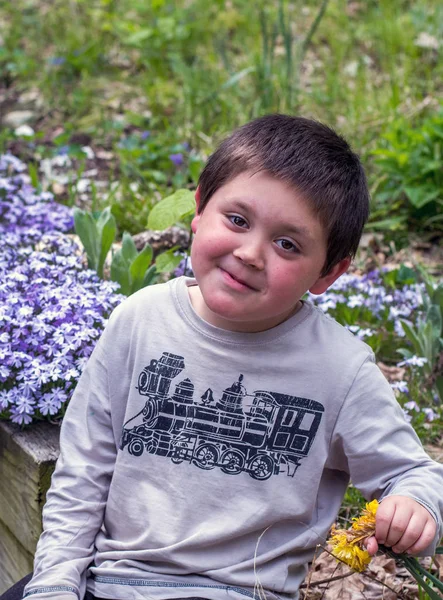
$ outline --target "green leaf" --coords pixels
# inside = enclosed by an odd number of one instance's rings
[[[96,223],[91,214],[76,207],[74,209],[74,226],[76,234],[79,236],[87,255],[88,265],[91,269],[97,270],[99,251],[99,236]]]
[[[106,207],[97,220],[97,228],[99,236],[99,257],[96,271],[100,277],[103,277],[103,266],[107,255],[115,238],[116,232],[116,222],[110,207]]]
[[[421,343],[416,333],[412,327],[408,322],[404,320],[400,320],[401,324],[406,336],[412,344],[415,352],[417,355],[421,355],[422,349]]]
[[[157,256],[155,264],[157,272],[162,273],[166,273],[170,272],[176,268],[184,257],[180,255],[174,255],[175,248],[162,253]]]
[[[437,288],[433,289],[430,294],[431,298],[433,304],[439,306],[442,313],[443,315],[443,284],[439,284]]]
[[[397,282],[403,284],[412,284],[417,282],[417,276],[414,270],[407,266],[402,264],[398,270],[397,275]]]
[[[432,323],[428,320],[421,329],[419,338],[421,343],[422,351],[421,356],[427,358],[428,362],[425,366],[425,369],[428,370],[432,368],[433,360],[433,355],[434,339],[433,334],[434,332]]]
[[[249,74],[250,73],[255,71],[257,67],[253,66],[249,66],[231,76],[220,88],[220,90],[223,90],[228,89],[233,86],[239,81]]]
[[[432,328],[432,335],[433,339],[437,339],[440,337],[442,330],[442,315],[439,306],[434,304],[429,307],[426,317],[427,322],[431,324]]]
[[[404,564],[409,566],[409,570],[416,578],[418,573],[420,576],[425,577],[441,591],[443,591],[443,583],[441,580],[431,573],[420,564],[416,558],[410,557],[403,557]]]
[[[125,259],[121,251],[118,251],[113,257],[111,265],[111,279],[119,283],[120,285],[120,292],[129,297],[131,290],[131,283],[129,269],[129,263]]]
[[[148,218],[148,228],[154,230],[163,230],[173,225],[181,220],[195,211],[195,206],[194,193],[186,189],[179,189],[173,194],[162,200],[152,208]]]
[[[404,190],[413,206],[418,209],[433,201],[439,196],[441,192],[439,188],[429,188],[422,186],[404,186]]]
[[[31,180],[31,183],[34,188],[38,189],[39,187],[38,169],[32,162],[28,162],[28,169]]]
[[[437,390],[441,402],[443,403],[443,376],[437,376],[435,383],[435,386]],[[443,552],[443,551],[441,552],[442,554]]]
[[[398,216],[377,221],[369,222],[366,227],[367,230],[398,230],[405,226],[407,220],[406,216]]]
[[[148,268],[152,260],[153,252],[151,246],[146,245],[143,249],[133,261],[130,267],[130,274],[132,281],[132,294],[143,286],[143,279]]]
[[[131,235],[124,231],[122,238],[122,253],[124,257],[127,261],[132,262],[136,258],[138,254],[137,249]]]
[[[194,183],[197,185],[201,170],[202,170],[202,161],[200,160],[193,159],[191,158],[188,166],[189,172]]]
[[[151,37],[153,33],[153,29],[149,28],[144,28],[126,38],[125,43],[129,45],[140,46],[144,44],[141,44]]]
[[[156,267],[155,265],[151,265],[148,270],[147,270],[143,279],[143,283],[142,287],[145,287],[149,285],[154,282],[155,282],[157,271],[156,272]]]

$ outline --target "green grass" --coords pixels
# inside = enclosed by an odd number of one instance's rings
[[[43,94],[48,111],[55,110],[54,120],[66,120],[95,132],[111,114],[116,102],[121,101],[124,113],[129,99],[144,97],[158,127],[172,127],[197,140],[199,131],[209,135],[222,133],[255,115],[270,110],[299,111],[338,125],[360,145],[370,143],[375,130],[387,122],[399,111],[414,107],[427,95],[439,96],[443,72],[440,51],[416,46],[417,37],[424,32],[439,38],[442,32],[443,9],[437,0],[400,1],[388,0],[349,3],[344,0],[330,0],[307,48],[303,45],[319,11],[319,0],[301,2],[249,3],[244,0],[229,2],[179,2],[126,0],[91,3],[81,0],[71,2],[55,1],[18,0],[0,7],[3,43],[0,58],[3,65],[3,78],[19,89],[34,83]]]

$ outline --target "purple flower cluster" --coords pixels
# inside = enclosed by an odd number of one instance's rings
[[[385,286],[383,279],[383,272],[376,270],[362,276],[348,274],[341,277],[321,296],[309,295],[309,299],[323,310],[338,320],[359,338],[371,343],[373,335],[377,343],[377,335],[382,327],[391,334],[398,344],[399,338],[404,338],[404,331],[400,321],[405,319],[415,324],[423,310],[425,290],[422,284],[414,283],[394,289]],[[422,369],[427,361],[422,357],[413,356],[397,363],[397,367],[407,367],[407,380],[392,382],[391,386],[400,400],[411,397],[409,383],[422,380]],[[438,417],[438,413],[430,407],[419,408],[417,403],[412,400],[404,404],[405,419],[412,421],[411,410],[421,412],[428,424]],[[428,397],[424,402],[430,402]]]
[[[385,285],[380,271],[376,270],[362,276],[347,274],[342,276],[321,296],[310,295],[310,299],[325,312],[330,312],[333,317],[341,305],[349,309],[358,308],[370,315],[369,319],[376,327],[380,322],[392,324],[395,334],[400,337],[405,336],[400,320],[410,318],[413,313],[423,305],[423,286],[419,284],[404,285],[401,289],[389,289]],[[362,328],[355,323],[346,323],[347,327],[360,338],[370,337],[374,332],[370,328]]]
[[[22,425],[28,424],[35,419],[60,417],[64,412],[65,406],[112,310],[124,297],[115,293],[118,283],[101,281],[94,271],[84,269],[79,248],[71,238],[64,234],[72,225],[72,211],[53,202],[49,194],[38,194],[29,184],[21,173],[25,170],[24,165],[13,156],[0,157],[0,232],[2,240],[0,248],[0,415]]]
[[[73,218],[72,209],[55,202],[51,193],[47,192],[38,193],[29,182],[29,178],[22,172],[27,168],[20,160],[11,155],[2,155],[0,159],[0,232],[2,236],[9,231],[21,237],[23,244],[33,242],[46,232],[56,231],[65,232],[73,230]]]

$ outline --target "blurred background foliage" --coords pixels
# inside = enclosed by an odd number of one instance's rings
[[[442,169],[443,117],[442,85],[443,4],[438,0],[318,0],[259,2],[240,0],[182,0],[175,2],[163,0],[17,0],[0,4],[0,101],[2,121],[1,150],[9,149],[36,166],[34,180],[51,189],[51,176],[42,177],[41,160],[64,155],[74,175],[55,191],[63,202],[83,204],[74,181],[98,163],[98,173],[88,184],[86,201],[101,209],[110,203],[120,232],[144,230],[151,206],[178,187],[194,188],[204,159],[226,133],[255,116],[275,111],[299,114],[326,122],[345,135],[362,157],[371,183],[374,207],[369,227],[404,244],[408,231],[418,232],[430,241],[440,240],[443,229]],[[85,145],[102,154],[94,163],[82,149]],[[23,123],[29,124],[33,133],[21,134]]]

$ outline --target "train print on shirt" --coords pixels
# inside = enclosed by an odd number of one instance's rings
[[[214,398],[213,390],[209,387],[199,399],[194,398],[194,385],[188,377],[172,385],[172,381],[185,369],[184,357],[164,352],[159,360],[152,359],[139,375],[137,388],[140,395],[146,398],[143,409],[124,424],[120,448],[139,458],[144,452],[170,458],[176,464],[186,462],[205,470],[219,468],[226,474],[235,475],[245,472],[257,480],[265,480],[282,472],[293,477],[303,457],[308,456],[325,409],[321,403],[308,399],[270,391],[258,390],[248,395],[241,373],[237,380],[224,390],[220,398]]]

